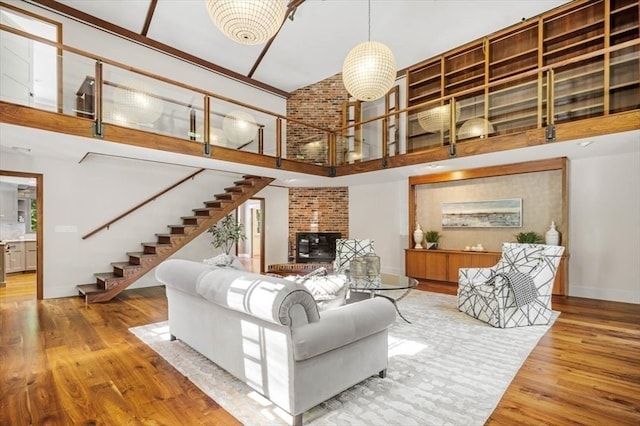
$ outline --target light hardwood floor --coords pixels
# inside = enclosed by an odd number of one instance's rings
[[[0,290],[0,425],[44,424],[49,425],[234,425],[240,423],[127,330],[131,327],[166,320],[167,306],[164,288],[158,287],[126,291],[114,301],[102,304],[85,305],[80,297],[52,299],[39,302],[27,291],[29,275],[10,278],[6,288]],[[564,297],[554,299],[554,309],[563,312],[526,361],[487,423],[491,425],[640,425],[640,305],[634,305]],[[423,282],[418,289],[453,294],[455,286]]]

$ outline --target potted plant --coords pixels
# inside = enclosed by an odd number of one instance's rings
[[[442,236],[438,231],[433,230],[429,230],[425,232],[425,239],[427,242],[427,249],[437,249],[438,243]]]
[[[529,231],[525,232],[521,232],[515,235],[516,241],[519,243],[526,243],[535,244],[542,243],[543,241],[542,236],[539,234],[533,231]]]
[[[232,263],[233,258],[230,254],[231,249],[238,241],[247,239],[244,233],[243,224],[236,221],[233,215],[229,214],[215,225],[211,227],[206,231],[212,235],[212,240],[211,244],[216,248],[222,248],[224,251],[224,255],[216,256],[216,264],[224,264],[228,265]]]

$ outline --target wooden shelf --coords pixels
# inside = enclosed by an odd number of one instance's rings
[[[482,75],[477,75],[473,76],[457,81],[446,84],[445,87],[446,89],[470,83],[471,82],[480,79],[484,79],[484,74],[480,74]]]
[[[629,10],[637,9],[639,7],[638,6],[637,2],[631,2],[628,4],[620,7],[616,9],[611,10],[610,13],[612,16],[623,12]]]
[[[538,96],[530,96],[530,97],[518,99],[506,104],[499,105],[489,106],[488,111],[498,111],[507,108],[514,108],[518,105],[531,104],[537,105],[538,101]]]
[[[525,113],[517,115],[497,119],[495,118],[490,118],[489,120],[494,127],[502,125],[506,123],[517,122],[523,122],[530,121],[537,122],[537,113]]]
[[[610,91],[615,91],[627,89],[631,89],[640,85],[640,81],[632,81],[630,82],[620,83],[615,85],[611,85],[609,88]]]
[[[412,105],[417,104],[419,100],[424,101],[428,100],[427,98],[432,95],[438,94],[440,93],[440,89],[436,90],[438,91],[432,91],[420,94],[409,98],[409,104]]]
[[[436,75],[435,75],[423,78],[423,79],[415,81],[409,83],[409,87],[411,88],[422,85],[423,84],[432,81],[436,82],[434,81],[440,80],[441,76],[440,74]]]
[[[570,50],[576,51],[578,46],[585,45],[594,44],[601,39],[604,43],[604,34],[599,34],[599,35],[587,38],[574,43],[569,44],[555,49],[543,52],[543,56],[546,57],[558,55],[563,52]]]
[[[535,47],[507,57],[491,62],[490,62],[489,66],[495,66],[499,64],[502,64],[506,62],[510,62],[518,58],[520,58],[530,56],[534,54],[537,54],[538,49]]]
[[[472,70],[473,69],[482,66],[484,66],[485,62],[486,61],[483,60],[479,61],[445,73],[445,77],[449,77],[449,76]]]
[[[601,25],[604,29],[604,19],[599,19],[599,20],[587,23],[579,26],[575,26],[568,30],[561,33],[550,36],[542,39],[544,44],[553,44],[568,40],[574,37],[580,33],[584,33],[598,29]],[[545,21],[545,26],[547,23]]]
[[[634,32],[638,32],[638,26],[636,25],[630,25],[627,27],[621,28],[611,32],[610,34],[610,38],[614,38],[629,34]]]
[[[537,64],[533,64],[528,66],[517,69],[512,70],[495,76],[491,76],[488,80],[493,81],[500,79],[506,78],[511,76],[514,75],[526,72],[537,68]]]

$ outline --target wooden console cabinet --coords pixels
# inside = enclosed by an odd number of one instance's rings
[[[479,268],[494,266],[500,259],[502,253],[496,252],[476,252],[448,250],[405,249],[405,274],[410,277],[417,279],[458,283],[458,270],[461,268],[466,268],[470,267]],[[560,263],[554,284],[553,290],[553,294],[565,295],[565,287],[566,275],[565,271],[566,259],[563,257]]]

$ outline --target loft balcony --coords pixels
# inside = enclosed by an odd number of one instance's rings
[[[51,66],[39,71],[41,80],[52,82],[48,85],[3,85],[0,95],[0,122],[146,148],[321,176],[340,176],[557,142],[640,129],[640,77],[637,72],[640,61],[640,40],[635,39],[542,67],[536,67],[425,102],[381,113],[365,120],[337,123],[334,130],[297,120],[193,86],[134,68],[127,65],[39,37],[1,24],[2,38],[33,45],[33,52],[47,52]],[[380,111],[380,103],[371,103],[368,111]]]

